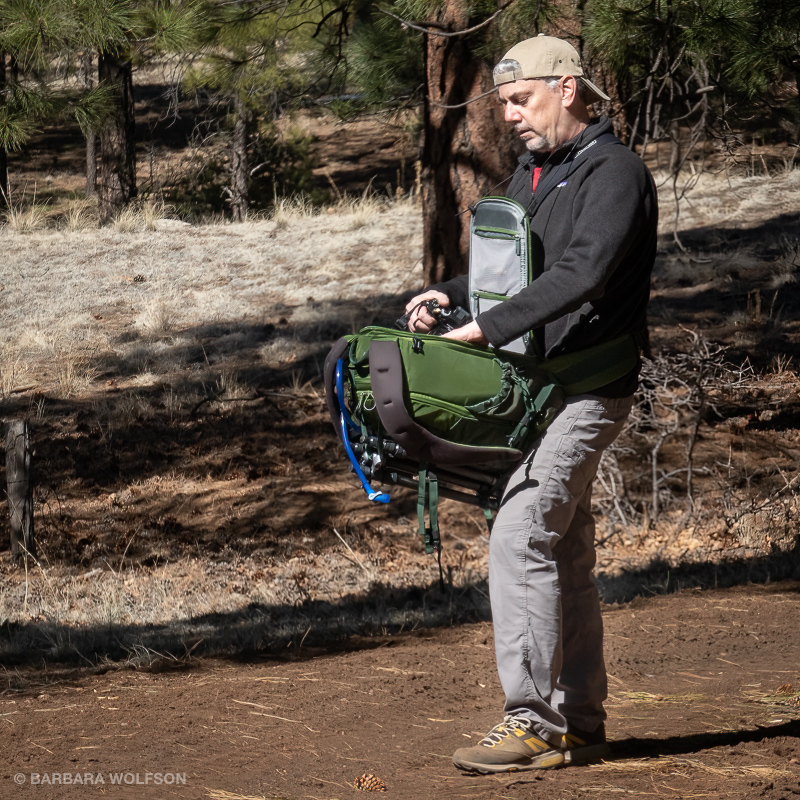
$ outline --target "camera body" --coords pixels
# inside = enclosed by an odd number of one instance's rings
[[[395,328],[407,331],[410,318],[414,311],[422,305],[426,306],[427,312],[437,321],[431,333],[441,335],[470,322],[472,318],[469,312],[459,306],[449,307],[442,306],[435,297],[421,302],[396,321]]]

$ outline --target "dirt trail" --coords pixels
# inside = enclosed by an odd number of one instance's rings
[[[614,745],[612,760],[592,767],[494,777],[458,774],[450,762],[451,751],[497,722],[502,700],[493,661],[489,623],[350,641],[346,650],[287,651],[284,659],[199,661],[180,671],[155,673],[125,670],[55,676],[29,671],[15,677],[29,681],[27,688],[5,692],[0,701],[0,729],[5,768],[0,776],[0,795],[17,800],[84,796],[86,785],[54,786],[53,779],[106,781],[90,791],[113,798],[343,798],[363,796],[351,784],[356,777],[370,771],[386,782],[388,798],[524,798],[543,795],[552,798],[637,796],[794,799],[800,796],[800,644],[796,636],[800,583],[714,591],[691,591],[604,608],[610,688],[608,730]],[[145,785],[145,781],[184,780],[180,785]]]

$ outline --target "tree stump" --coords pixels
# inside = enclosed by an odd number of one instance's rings
[[[19,561],[35,556],[32,491],[30,476],[31,457],[29,443],[29,429],[27,421],[16,420],[9,423],[6,440],[6,467],[7,489],[10,517],[10,540],[12,557]]]

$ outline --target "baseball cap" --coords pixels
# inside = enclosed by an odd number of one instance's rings
[[[568,42],[554,37],[539,34],[538,36],[524,40],[513,46],[494,69],[493,78],[495,86],[512,81],[537,78],[564,76],[581,77],[587,89],[586,102],[611,99],[584,76],[579,54]]]

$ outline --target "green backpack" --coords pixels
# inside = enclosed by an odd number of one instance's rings
[[[354,468],[371,500],[388,503],[389,495],[372,489],[370,481],[417,488],[419,526],[428,553],[441,550],[437,513],[439,495],[481,506],[490,521],[510,472],[559,411],[567,396],[589,392],[630,372],[638,361],[638,348],[630,335],[546,362],[530,356],[494,350],[436,336],[371,326],[338,341],[327,357],[324,370],[328,411]]]

